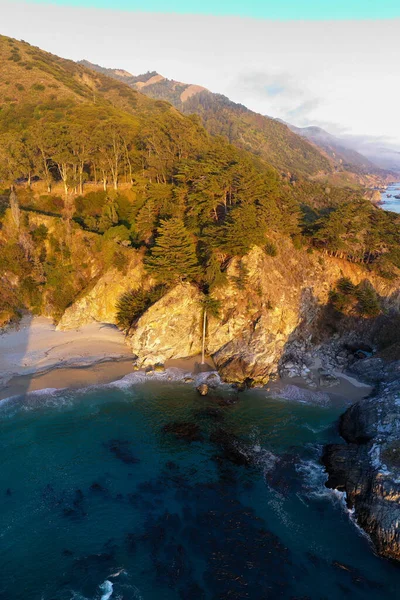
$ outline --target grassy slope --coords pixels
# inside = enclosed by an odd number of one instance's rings
[[[27,107],[27,112],[34,107],[56,104],[86,104],[113,107],[131,113],[161,112],[172,111],[177,114],[167,103],[155,102],[124,84],[88,69],[72,61],[61,58],[24,42],[20,42],[4,36],[0,36],[0,109],[3,113],[11,108]]]

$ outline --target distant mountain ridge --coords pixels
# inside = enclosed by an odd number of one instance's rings
[[[196,114],[201,117],[203,124],[211,134],[225,136],[229,142],[254,154],[265,160],[281,172],[289,175],[312,176],[331,173],[335,170],[333,163],[307,140],[291,131],[286,124],[281,123],[275,119],[258,114],[220,94],[213,93],[203,87],[167,79],[154,71],[138,76],[123,74],[117,69],[109,69],[81,60],[80,64],[98,72],[112,77],[129,85],[136,90],[154,99],[168,101],[184,114]]]
[[[206,129],[212,134],[225,136],[230,142],[259,156],[282,172],[316,177],[327,176],[339,183],[341,178],[343,184],[359,184],[368,186],[377,182],[370,179],[387,177],[387,173],[365,156],[348,146],[340,139],[318,127],[299,128],[278,119],[256,113],[220,94],[214,93],[201,86],[189,84],[167,79],[155,71],[136,76],[119,69],[108,69],[84,60],[80,64],[125,83],[137,90],[154,99],[168,101],[185,114],[196,114],[200,116]]]
[[[378,166],[376,165],[366,157],[358,152],[350,148],[345,146],[341,140],[320,127],[312,126],[302,128],[286,123],[287,126],[295,133],[307,139],[323,149],[334,162],[341,165],[345,168],[350,170],[359,169],[359,173],[370,173],[378,170]]]

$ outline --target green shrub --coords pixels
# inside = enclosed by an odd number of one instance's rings
[[[238,276],[233,276],[232,279],[234,281],[235,285],[238,290],[244,290],[247,284],[248,280],[248,272],[249,272],[246,266],[241,262],[240,261],[238,268]]]
[[[369,317],[373,317],[379,315],[381,311],[381,307],[379,299],[376,292],[372,286],[369,282],[364,282],[357,286],[356,293],[356,297],[358,300],[358,311],[360,315]]]
[[[48,236],[48,229],[44,224],[40,224],[38,227],[31,232],[31,235],[33,239],[36,243],[40,243],[46,240]]]
[[[336,310],[340,312],[344,312],[348,309],[352,302],[352,298],[345,294],[341,293],[336,290],[331,290],[329,293],[329,302]]]
[[[112,240],[118,243],[125,242],[130,242],[130,231],[123,225],[118,225],[107,230],[104,234],[104,238],[107,240]]]
[[[166,293],[167,289],[164,285],[158,285],[146,291],[143,287],[141,287],[135,290],[131,290],[123,294],[120,298],[117,304],[117,314],[116,318],[117,324],[121,329],[128,332],[131,328],[148,308],[162,297]]]
[[[381,312],[381,305],[377,294],[370,282],[365,281],[356,286],[352,283],[350,279],[346,277],[342,277],[337,283],[335,289],[331,290],[329,294],[329,302],[338,312],[345,312],[352,308],[359,316],[366,317],[377,317]]]
[[[350,278],[346,277],[341,277],[343,278],[339,279],[336,285],[338,291],[342,293],[347,295],[352,294],[355,292],[355,286],[352,282]]]
[[[36,83],[31,86],[31,88],[32,90],[37,91],[43,91],[45,90],[45,86],[42,84]]]
[[[272,241],[268,240],[267,239],[266,245],[265,243],[264,249],[267,255],[273,257],[277,256],[277,248],[275,244]]]

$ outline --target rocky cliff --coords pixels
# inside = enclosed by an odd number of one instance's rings
[[[227,285],[214,293],[221,307],[219,319],[209,317],[207,329],[207,352],[212,356],[221,375],[227,381],[250,381],[264,384],[272,373],[276,373],[283,354],[299,342],[302,353],[316,341],[315,336],[320,315],[327,303],[329,291],[340,277],[347,276],[356,284],[368,278],[381,296],[387,298],[387,302],[394,302],[395,285],[367,272],[363,267],[337,259],[294,249],[289,240],[280,239],[277,257],[268,256],[260,248],[254,248],[244,259],[232,261],[227,272]],[[199,290],[188,284],[182,284],[173,289],[144,313],[127,340],[137,358],[139,366],[152,364],[170,359],[197,355],[201,349],[201,329],[202,311]],[[147,282],[140,258],[136,256],[125,277],[112,270],[100,278],[94,286],[66,311],[58,327],[65,329],[80,326],[92,320],[115,323],[115,306],[122,292]]]
[[[116,323],[116,307],[118,300],[123,293],[131,289],[135,289],[142,283],[145,278],[142,260],[139,253],[135,253],[127,269],[126,275],[115,269],[111,269],[105,273],[95,281],[89,289],[85,290],[75,302],[66,310],[58,324],[57,329],[64,330],[78,328],[91,322]]]
[[[358,523],[371,537],[379,554],[389,558],[400,560],[400,373],[400,360],[387,365],[380,358],[373,358],[368,360],[360,361],[355,368],[355,374],[367,382],[377,386],[376,394],[370,398],[356,403],[341,417],[340,432],[347,444],[334,444],[326,447],[323,459],[329,474],[327,486],[346,492],[347,505],[353,509]]]

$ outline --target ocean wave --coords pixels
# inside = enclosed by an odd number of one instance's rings
[[[263,447],[262,444],[261,435],[258,428],[254,428],[252,432],[250,437],[251,443],[248,449],[248,453],[250,456],[253,463],[262,468],[264,475],[269,472],[273,471],[279,461],[280,460],[278,456],[274,454],[269,450]]]
[[[116,389],[123,391],[128,391],[138,385],[150,382],[181,383],[195,388],[202,383],[206,383],[212,388],[232,388],[229,384],[223,383],[217,371],[210,371],[199,373],[195,373],[174,367],[171,367],[162,372],[153,372],[149,373],[142,370],[133,372],[126,375],[121,379],[103,384],[95,384],[80,388],[45,388],[11,396],[0,400],[0,418],[13,415],[16,410],[35,410],[43,407],[47,408],[71,406],[76,399],[86,394],[97,390]]]
[[[121,600],[126,597],[126,592],[130,593],[128,597],[137,600],[143,600],[143,599],[138,588],[130,582],[117,582],[115,583],[109,580],[114,579],[120,576],[121,574],[127,576],[129,581],[129,576],[126,570],[120,568],[120,570],[110,575],[98,586],[98,590],[93,598],[88,598],[80,593],[75,591],[71,591],[72,595],[70,600],[111,600],[109,599]]]
[[[367,533],[358,525],[354,508],[349,508],[347,504],[347,496],[346,492],[335,489],[325,487],[328,476],[323,465],[313,460],[305,460],[299,462],[295,469],[302,475],[305,485],[301,494],[307,498],[317,500],[327,500],[336,504],[348,517],[353,526],[355,527],[358,533],[367,539],[369,543],[372,543]]]
[[[113,587],[114,587],[112,582],[108,580],[105,580],[99,587],[102,594],[100,600],[109,600],[113,593]]]
[[[125,389],[140,384],[151,381],[168,382],[179,382],[191,384],[197,386],[212,379],[210,385],[215,386],[228,385],[223,383],[217,371],[209,371],[195,374],[189,371],[173,367],[168,367],[165,371],[159,372],[154,371],[146,372],[142,370],[136,371],[125,375],[122,379],[98,386],[92,386],[90,387],[114,388]]]
[[[43,388],[43,389],[31,391],[24,394],[15,395],[5,398],[0,401],[0,419],[9,418],[15,415],[16,411],[25,411],[36,410],[42,408],[48,408],[72,406],[72,399],[69,388]]]
[[[329,394],[325,392],[309,390],[292,384],[287,384],[278,389],[269,390],[267,397],[279,400],[287,400],[307,404],[316,404],[320,406],[326,406],[330,404],[330,399]]]

